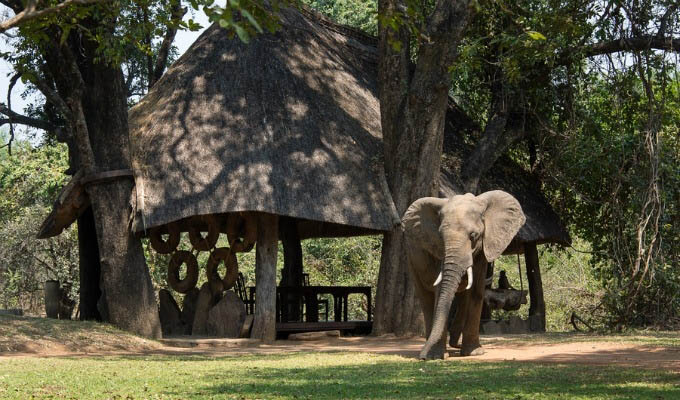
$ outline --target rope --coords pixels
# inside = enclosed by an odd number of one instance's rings
[[[517,261],[518,271],[520,282],[520,290],[523,291],[523,283],[521,270],[521,266],[519,252],[517,255]]]

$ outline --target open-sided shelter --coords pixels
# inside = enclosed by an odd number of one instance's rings
[[[299,254],[299,240],[312,237],[375,234],[390,230],[400,222],[384,178],[376,71],[377,61],[376,40],[360,32],[333,23],[311,11],[282,9],[279,31],[260,35],[247,44],[231,37],[216,24],[207,29],[129,114],[135,192],[132,230],[140,235],[150,235],[164,252],[174,253],[173,234],[188,231],[196,250],[212,251],[219,233],[227,234],[232,249],[247,250],[257,241],[257,298],[255,336],[273,338],[276,252],[279,237]],[[57,235],[87,207],[88,201],[77,173],[56,202],[53,212],[43,224],[39,237]],[[566,242],[546,234],[558,219],[541,220],[552,211],[545,200],[527,208],[527,224],[519,233],[517,243]],[[515,191],[503,182],[488,180],[488,188],[506,189],[523,201],[522,190],[534,190],[523,186]],[[300,273],[301,259],[286,264]],[[455,181],[445,170],[443,178]]]

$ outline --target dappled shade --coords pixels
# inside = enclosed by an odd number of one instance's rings
[[[132,229],[139,231],[191,216],[243,211],[256,211],[379,231],[389,230],[399,221],[387,189],[382,168],[379,103],[376,97],[375,50],[367,36],[342,34],[289,8],[281,12],[281,27],[276,33],[260,35],[249,44],[230,38],[227,32],[214,23],[169,70],[141,102],[130,111],[129,117],[138,205]]]

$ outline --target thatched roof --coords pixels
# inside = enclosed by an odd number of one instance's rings
[[[503,254],[524,253],[523,244],[533,242],[537,244],[556,243],[565,246],[571,246],[571,238],[556,213],[543,194],[536,178],[508,156],[503,156],[497,160],[492,168],[479,182],[479,192],[499,189],[508,192],[519,200],[527,220]],[[455,110],[451,107],[447,113],[440,185],[440,196],[445,197],[463,193],[460,177],[460,168],[462,162],[472,150],[471,146],[463,141],[459,132],[461,128],[455,119]]]
[[[228,37],[227,32],[216,24],[208,28],[129,114],[133,159],[138,198],[133,230],[138,231],[191,216],[241,211],[256,211],[379,231],[389,230],[399,221],[386,185],[382,168],[379,103],[376,97],[375,50],[369,39],[358,34],[349,35],[291,9],[285,9],[281,11],[281,27],[276,33],[260,35],[248,44]]]
[[[171,68],[142,101],[130,110],[129,121],[132,140],[137,199],[133,230],[138,231],[197,215],[247,211],[260,211],[299,218],[298,228],[302,237],[341,236],[380,232],[391,229],[399,220],[384,180],[379,105],[376,95],[376,40],[353,30],[337,25],[314,13],[284,9],[281,13],[281,28],[277,33],[258,36],[249,45],[228,37],[216,24],[209,28]],[[521,167],[507,159],[500,159],[489,178],[481,182],[483,190],[504,189],[517,197],[527,215],[527,222],[518,234],[516,244],[523,241],[569,243],[569,238],[551,207]],[[461,121],[451,112],[446,125],[444,164],[442,174],[442,195],[452,195],[459,186],[456,165],[470,149],[457,141]],[[60,218],[61,225],[48,224],[51,230],[42,233],[44,237],[58,234],[65,224]]]

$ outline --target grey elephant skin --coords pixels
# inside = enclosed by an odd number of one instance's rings
[[[452,302],[455,296],[459,302],[454,324],[462,335],[461,356],[484,354],[479,341],[479,328],[487,264],[499,257],[525,222],[525,216],[519,203],[512,195],[496,189],[476,196],[471,194],[457,195],[447,199],[430,197],[418,199],[408,209],[402,219],[409,266],[424,315],[427,340],[420,353],[420,359],[443,359],[445,355],[448,319]],[[472,266],[472,280],[470,290],[465,288],[469,285],[467,271]]]

